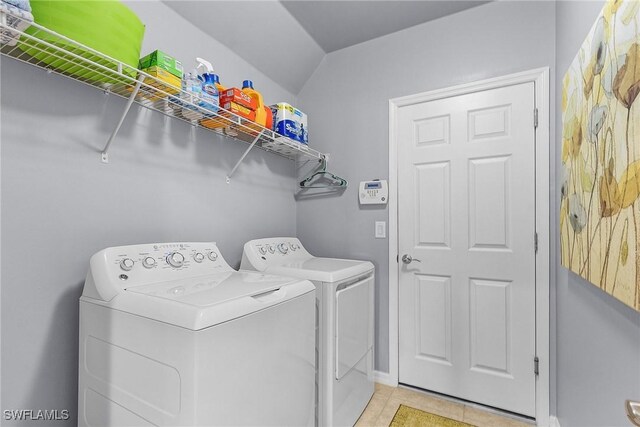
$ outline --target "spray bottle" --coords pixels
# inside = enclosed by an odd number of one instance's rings
[[[202,84],[202,100],[200,105],[204,108],[213,112],[217,112],[219,108],[219,94],[214,77],[213,70],[211,63],[201,58],[195,58],[198,63],[197,70],[200,70],[201,67],[205,70],[197,76]]]

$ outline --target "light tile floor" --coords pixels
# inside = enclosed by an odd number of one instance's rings
[[[375,392],[368,405],[356,424],[356,427],[388,427],[400,404],[401,404],[438,415],[461,421],[480,427],[531,427],[534,422],[527,422],[504,416],[472,406],[441,398],[425,393],[401,387],[396,388],[380,384],[376,384]]]

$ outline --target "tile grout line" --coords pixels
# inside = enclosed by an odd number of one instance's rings
[[[370,427],[362,422],[370,418],[374,425],[376,425],[379,417],[383,411],[388,401],[393,393],[393,390],[389,391],[388,393],[382,389],[376,389],[367,406],[356,423],[356,425],[360,424],[364,427]],[[380,409],[374,412],[367,413],[369,406],[376,398],[381,400],[380,405]]]
[[[394,411],[394,415],[389,418],[388,415],[386,416],[387,420],[383,419],[382,417],[386,410],[391,401],[396,401],[401,405],[407,403],[406,399],[400,396],[396,395],[399,389],[400,388],[394,388],[392,392],[389,395],[382,410],[378,416],[375,426],[388,427],[393,419],[397,411],[398,410]]]
[[[380,417],[384,411],[388,403],[395,392],[395,389],[388,394],[381,408],[376,417],[375,424],[377,426],[379,425],[378,420],[379,422]]]

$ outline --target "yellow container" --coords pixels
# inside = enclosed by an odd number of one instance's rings
[[[145,84],[158,89],[169,94],[174,95],[180,93],[181,83],[181,79],[172,74],[166,70],[155,66],[141,71],[156,78],[157,80],[146,77],[143,81]],[[166,97],[165,93],[156,92],[142,85],[141,91],[146,98],[155,101]]]
[[[266,126],[267,120],[267,115],[263,99],[261,94],[253,88],[253,83],[249,80],[244,80],[242,91],[257,101],[257,107],[255,111],[256,115],[254,121],[258,124],[262,126]]]

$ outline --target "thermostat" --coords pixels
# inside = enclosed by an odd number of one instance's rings
[[[360,204],[387,204],[388,198],[388,185],[386,180],[375,180],[371,181],[366,181],[360,182],[359,189],[359,200]]]

